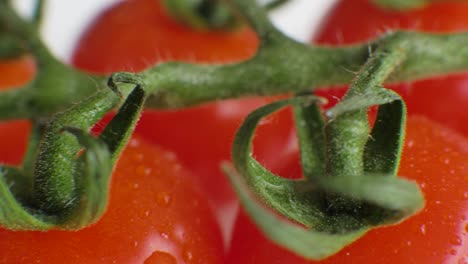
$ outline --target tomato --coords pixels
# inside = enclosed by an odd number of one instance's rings
[[[223,253],[222,238],[206,198],[192,181],[192,176],[175,157],[174,153],[151,145],[134,137],[122,155],[115,170],[111,191],[109,208],[102,218],[97,224],[77,232],[59,231],[37,232],[16,232],[0,228],[0,263],[146,263],[222,263]],[[0,139],[1,143],[0,160],[1,164],[19,165],[23,157],[31,127],[29,120],[16,120],[0,123]],[[36,72],[34,60],[28,56],[16,59],[0,61],[0,89],[23,85],[32,79]]]
[[[94,21],[81,38],[73,57],[73,64],[80,68],[97,73],[105,73],[124,70],[138,71],[155,64],[167,61],[181,61],[211,63],[222,63],[246,60],[254,55],[259,41],[253,32],[245,27],[234,31],[196,31],[169,18],[159,0],[136,0],[121,2],[104,12]],[[231,144],[236,130],[246,115],[254,109],[273,100],[270,98],[250,98],[246,99],[220,101],[180,110],[162,111],[147,110],[143,115],[135,131],[152,142],[175,151],[181,162],[191,170],[204,187],[222,218],[227,216],[226,210],[232,207],[236,200],[235,195],[226,177],[220,170],[220,162],[230,159]],[[259,132],[255,145],[255,154],[267,165],[277,162],[276,150],[286,147],[292,124],[289,112],[283,112],[266,122]]]
[[[323,22],[314,40],[315,44],[340,45],[360,42],[374,38],[386,32],[399,29],[439,33],[459,32],[468,30],[468,3],[464,1],[435,1],[423,8],[415,10],[402,12],[384,10],[374,5],[368,0],[342,0],[337,2]],[[420,114],[454,129],[468,136],[468,112],[465,107],[468,102],[468,73],[458,73],[447,76],[435,77],[429,79],[392,85],[388,87],[397,91],[407,102],[409,114]],[[323,96],[329,92],[320,92]]]
[[[16,165],[20,164],[26,148],[27,140],[31,126],[30,122],[26,120],[7,121],[0,122],[0,139],[4,139],[8,138],[8,140],[3,140],[2,145],[2,151],[0,151],[0,164],[5,164]],[[0,79],[0,90],[5,90],[9,88],[23,85],[33,78],[36,72],[34,60],[29,56],[24,56],[20,58],[5,60],[0,60],[0,75],[2,76]]]
[[[254,55],[258,45],[258,41],[254,32],[245,27],[234,31],[197,31],[176,21],[167,14],[161,0],[134,0],[132,1],[123,1],[106,10],[94,21],[81,37],[73,55],[72,62],[78,67],[96,73],[108,73],[118,71],[140,71],[160,62],[169,61],[181,61],[215,63],[241,61]]]
[[[228,263],[270,263],[286,263],[290,264],[315,263],[377,263],[381,264],[390,263],[440,264],[447,263],[468,263],[468,191],[465,186],[468,180],[468,140],[462,136],[447,128],[443,127],[424,117],[410,117],[408,121],[406,141],[398,174],[417,181],[424,193],[426,200],[426,205],[422,212],[397,225],[372,230],[367,234],[335,255],[321,262],[307,261],[275,245],[264,237],[245,214],[241,213],[236,222]],[[295,162],[291,162],[291,168],[297,166]],[[293,178],[299,175],[288,175]]]
[[[399,174],[418,181],[426,196],[427,204],[423,212],[399,225],[374,230],[336,255],[320,263],[468,263],[468,248],[466,240],[466,216],[468,205],[465,189],[468,173],[467,163],[468,153],[468,143],[465,138],[427,119],[429,118],[468,135],[468,115],[464,109],[468,99],[467,74],[459,73],[425,80],[390,85],[390,87],[400,93],[408,105],[408,111],[411,116],[418,114],[426,117],[410,117],[406,145]],[[325,45],[340,45],[356,43],[374,38],[387,31],[402,29],[426,31],[439,33],[465,31],[468,27],[468,3],[461,1],[457,2],[439,1],[419,10],[400,12],[383,10],[365,0],[342,0],[337,2],[323,22],[314,42]],[[319,263],[302,259],[268,241],[252,223],[245,213],[241,212],[236,221],[232,245],[228,263]],[[297,152],[290,151],[284,159],[289,160],[290,164],[289,168],[281,170],[281,175],[293,178],[301,177],[298,161]],[[345,88],[330,90],[318,90],[318,94],[329,99],[329,104],[324,107],[329,109],[345,94]]]
[[[145,263],[223,263],[223,249],[221,236],[216,224],[215,219],[206,199],[191,181],[191,175],[177,160],[172,152],[154,146],[134,136],[121,157],[113,174],[109,207],[101,220],[94,225],[76,232],[64,231],[32,232],[17,232],[0,229],[0,263]],[[1,140],[14,138],[14,133]]]

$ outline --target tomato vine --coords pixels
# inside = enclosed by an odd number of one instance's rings
[[[215,9],[222,13],[221,18],[230,23],[237,13],[258,35],[260,43],[256,56],[243,62],[215,65],[199,65],[177,62],[161,63],[138,73],[117,72],[105,77],[85,73],[64,64],[53,57],[38,35],[44,1],[38,1],[35,13],[30,21],[20,17],[6,0],[0,2],[0,33],[6,44],[0,47],[0,54],[5,57],[28,52],[36,58],[38,72],[33,81],[17,89],[0,92],[0,119],[33,119],[33,135],[29,148],[38,150],[27,153],[25,166],[34,170],[8,167],[0,183],[0,206],[5,213],[0,218],[0,223],[7,228],[25,230],[80,229],[97,221],[106,209],[109,180],[112,168],[131,134],[143,108],[164,109],[186,107],[216,100],[257,95],[298,94],[294,97],[261,108],[248,117],[236,137],[233,148],[233,162],[236,170],[227,169],[244,203],[257,222],[273,240],[311,259],[328,257],[376,226],[397,222],[417,212],[424,205],[421,194],[415,183],[394,177],[398,166],[404,133],[405,107],[399,96],[383,87],[384,82],[411,80],[468,69],[467,32],[442,35],[414,32],[396,31],[366,43],[340,47],[311,46],[291,40],[275,28],[268,18],[265,8],[250,0],[230,0],[231,9],[216,2]],[[307,180],[300,183],[280,180],[250,158],[250,140],[256,125],[262,117],[287,104],[295,105],[303,168]],[[351,87],[341,102],[321,115],[318,98],[311,99],[302,93],[322,86],[350,83]],[[307,234],[289,224],[282,225],[258,204],[259,199],[287,217],[314,230]],[[119,108],[118,113],[97,139],[87,133],[95,123],[113,108]],[[367,108],[379,105],[378,118],[385,121],[370,128],[367,116]],[[184,12],[174,13],[196,27],[205,27],[203,21]],[[415,0],[400,6],[401,1],[375,1],[398,8],[407,8],[407,4],[425,4]],[[212,25],[219,25],[216,13],[202,12]],[[283,191],[276,193],[264,186],[274,184]],[[302,209],[300,214],[291,210],[291,201]],[[298,192],[298,188],[313,188],[313,192]],[[172,10],[186,11],[187,7],[173,6]],[[252,191],[257,197],[251,198],[247,191]],[[242,176],[240,181],[236,177],[236,172]],[[247,183],[245,192],[242,180]]]

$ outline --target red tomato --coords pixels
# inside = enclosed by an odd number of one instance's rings
[[[417,181],[424,193],[426,200],[426,205],[421,213],[397,225],[373,230],[337,254],[321,262],[307,261],[284,249],[280,248],[265,238],[244,213],[241,213],[236,222],[228,263],[267,263],[271,264],[276,263],[300,264],[305,263],[344,263],[415,264],[435,264],[468,263],[468,191],[466,186],[468,179],[468,140],[460,135],[423,117],[410,117],[408,121],[407,136],[400,168],[398,174]],[[291,162],[293,168],[297,165]]]
[[[251,30],[244,28],[232,32],[214,31],[196,31],[173,20],[166,12],[159,0],[136,0],[122,2],[101,14],[82,37],[73,57],[73,63],[80,68],[97,73],[105,73],[113,71],[130,70],[138,71],[155,64],[170,60],[211,63],[242,61],[254,55],[258,44],[257,38]],[[230,159],[231,142],[238,127],[247,114],[257,107],[271,101],[271,98],[249,98],[251,99],[229,100],[210,103],[191,108],[171,111],[145,111],[135,131],[153,142],[175,151],[182,162],[197,176],[217,208],[228,208],[235,200],[235,195],[226,177],[220,170],[220,162]],[[260,129],[255,146],[255,152],[259,159],[267,165],[277,162],[277,150],[285,147],[293,123],[288,112],[283,112],[268,122]],[[225,215],[225,211],[219,211],[219,215]]]
[[[138,139],[133,139],[123,153],[114,172],[111,191],[109,209],[98,223],[78,232],[57,231],[41,232],[15,232],[0,228],[0,263],[146,263],[222,263],[223,251],[221,236],[206,199],[192,182],[191,175],[175,158],[173,153],[153,146]],[[16,165],[20,163],[26,146],[30,125],[28,121],[13,121],[0,124],[0,137],[2,148],[0,152],[0,161]],[[29,56],[20,59],[0,62],[0,75],[8,77],[0,79],[0,88],[21,85],[30,80],[35,74],[34,62]]]
[[[81,38],[73,55],[73,64],[80,68],[97,73],[108,73],[118,71],[140,71],[160,62],[169,61],[181,61],[215,63],[239,61],[246,59],[254,55],[258,45],[258,41],[254,32],[245,27],[235,31],[196,31],[189,27],[176,21],[169,16],[160,0],[135,0],[120,2],[102,13],[90,26]]]
[[[14,121],[7,121],[0,122],[0,139],[8,139],[3,141],[1,145],[2,147],[2,151],[0,151],[0,164],[5,164],[16,165],[20,164],[26,148],[27,139],[31,125],[29,121],[23,120],[16,120]],[[21,86],[25,84],[34,77],[36,70],[34,60],[28,56],[24,56],[18,59],[2,60],[0,62],[0,90],[5,90],[9,88]],[[13,137],[10,135],[16,135]]]
[[[374,5],[368,0],[340,0],[331,10],[323,22],[314,42],[321,44],[338,45],[360,42],[374,38],[386,32],[398,29],[411,30],[439,33],[459,32],[468,30],[468,1],[435,1],[423,8],[415,10],[402,12],[384,10]],[[468,101],[468,74],[460,73],[447,76],[430,78],[430,79],[393,85],[389,87],[400,93],[407,103],[409,114],[420,114],[454,129],[468,136],[468,112],[466,108]],[[321,95],[325,95],[329,92],[325,91]]]
[[[17,232],[0,229],[0,263],[109,263],[198,263],[202,264],[215,263],[223,263],[223,246],[220,233],[206,199],[192,184],[190,173],[180,165],[173,153],[153,146],[137,138],[133,138],[121,157],[113,175],[109,207],[103,217],[97,224],[79,231]],[[10,134],[4,141],[14,138],[15,134]]]

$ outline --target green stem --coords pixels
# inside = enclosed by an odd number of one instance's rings
[[[270,0],[272,1],[267,1],[267,3],[262,6],[267,10],[271,10],[281,6],[282,5],[290,1],[288,0]]]
[[[327,138],[331,138],[327,147],[328,151],[327,156],[328,162],[333,165],[327,168],[328,175],[351,177],[363,174],[364,170],[363,165],[363,156],[365,144],[368,140],[370,130],[368,121],[366,108],[362,108],[355,111],[349,111],[344,114],[334,117],[326,127]],[[349,99],[361,97],[364,98],[368,95],[378,93],[384,83],[388,77],[404,60],[407,56],[407,49],[403,48],[406,43],[405,38],[401,38],[397,35],[393,35],[393,39],[388,40],[375,51],[371,52],[371,57],[363,67],[352,83],[349,90],[342,100],[334,109],[338,109],[347,103]]]
[[[454,72],[468,69],[468,33],[444,35],[410,32],[395,32],[384,37],[365,44],[335,48],[312,46],[296,42],[279,33],[269,21],[265,11],[250,0],[237,0],[231,2],[263,39],[257,55],[250,60],[236,64],[220,65],[198,65],[175,62],[160,64],[139,74],[150,96],[146,106],[152,108],[175,108],[193,105],[215,100],[257,95],[274,95],[314,89],[309,87],[323,87],[348,83],[354,78],[355,74],[371,55],[369,51],[396,39],[404,40],[408,43],[402,47],[408,55],[395,72],[389,77],[389,81],[405,81]],[[39,74],[38,80],[31,84],[29,89],[19,92],[0,93],[0,118],[22,118],[34,116],[43,116],[64,108],[71,102],[85,98],[104,85],[82,73],[77,72],[64,66],[52,58],[44,62],[39,68],[45,74]],[[5,25],[4,21],[15,22],[14,30],[29,46],[30,50],[43,49],[35,54],[48,54],[32,28],[23,22],[17,23],[17,17],[6,9],[0,8],[0,25]],[[71,82],[65,74],[74,75],[80,80]],[[50,95],[60,94],[49,101]],[[63,89],[65,82],[70,89]]]
[[[177,20],[190,26],[195,29],[202,30],[215,30],[220,29],[224,30],[236,28],[238,22],[236,18],[225,4],[220,1],[214,0],[163,0],[164,5],[170,14]]]
[[[372,0],[375,4],[380,6],[383,8],[393,10],[402,11],[414,9],[423,7],[431,2],[433,2],[436,0]]]
[[[55,213],[66,208],[69,203],[73,202],[75,185],[74,178],[76,168],[70,165],[76,162],[64,157],[76,157],[81,147],[74,136],[68,133],[61,132],[65,126],[87,130],[94,124],[101,119],[103,115],[115,107],[120,100],[119,97],[106,91],[102,91],[84,102],[68,110],[57,115],[50,124],[42,140],[48,144],[41,144],[38,151],[34,174],[34,194],[33,199],[38,202],[37,207],[48,213]]]
[[[32,17],[32,22],[38,30],[40,28],[42,23],[45,6],[45,0],[36,0],[34,10]]]
[[[409,42],[403,48],[408,55],[399,68],[389,77],[389,82],[397,82],[415,80],[425,77],[456,72],[468,69],[468,46],[464,44],[468,41],[468,33],[449,35],[439,35],[409,32],[396,32],[383,38],[367,44],[339,48],[317,47],[310,47],[285,38],[281,41],[275,41],[269,42],[268,48],[261,49],[255,57],[251,60],[237,64],[223,65],[194,65],[182,63],[165,63],[141,73],[142,78],[147,85],[149,93],[159,94],[148,102],[148,108],[175,108],[198,104],[214,100],[256,95],[269,95],[299,92],[317,87],[324,87],[349,83],[354,78],[355,74],[368,59],[370,46],[373,50],[396,38]]]
[[[51,61],[56,60],[49,50],[40,39],[38,34],[36,25],[32,23],[26,21],[20,17],[13,9],[9,4],[0,2],[0,29],[14,36],[27,46],[27,50],[31,52],[35,57],[38,62],[39,66],[44,61]],[[43,6],[39,3],[39,7]]]
[[[100,77],[92,76],[76,70],[62,63],[53,56],[38,35],[37,29],[34,25],[20,18],[8,4],[0,2],[0,28],[2,33],[5,32],[5,36],[14,36],[22,46],[22,49],[32,53],[36,61],[38,72],[34,79],[25,86],[10,90],[0,92],[0,119],[9,119],[36,118],[48,116],[69,107],[71,103],[81,100],[93,94],[100,88],[104,87],[104,78]]]

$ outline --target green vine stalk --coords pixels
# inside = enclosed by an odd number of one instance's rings
[[[224,19],[234,13],[258,34],[260,45],[255,56],[248,60],[234,64],[204,65],[175,62],[162,63],[138,73],[119,72],[106,76],[94,76],[64,64],[54,57],[40,38],[38,31],[41,23],[45,1],[38,1],[32,19],[28,20],[19,16],[8,1],[0,0],[0,58],[8,58],[29,52],[36,60],[38,73],[30,83],[16,89],[0,92],[0,119],[31,119],[34,125],[29,148],[21,168],[6,167],[0,174],[0,224],[14,230],[80,229],[98,220],[107,205],[109,181],[112,169],[122,149],[128,141],[143,108],[164,109],[186,107],[216,100],[263,95],[311,93],[315,88],[352,83],[348,93],[336,107],[324,113],[319,108],[320,97],[299,95],[271,104],[252,113],[238,132],[233,147],[233,167],[225,166],[244,205],[268,237],[287,248],[312,259],[320,259],[333,254],[374,227],[398,222],[420,210],[424,203],[422,195],[415,183],[396,177],[404,134],[406,107],[398,95],[384,88],[385,82],[399,82],[468,70],[468,33],[446,34],[432,34],[404,31],[389,32],[383,36],[366,43],[340,47],[312,46],[292,40],[276,29],[269,19],[266,9],[252,0],[231,0],[221,7]],[[305,180],[291,181],[273,175],[252,158],[250,148],[252,135],[259,120],[269,113],[291,104],[295,113]],[[118,113],[97,139],[89,134],[90,128],[108,112],[118,108]],[[378,118],[386,120],[370,129],[365,111],[374,104],[379,106]],[[299,228],[267,211],[261,202],[304,227]],[[205,26],[199,17],[191,18],[184,8],[176,15],[190,18],[189,23]],[[420,0],[407,0],[405,7],[419,5]],[[400,5],[402,1],[381,1],[382,5]],[[176,9],[190,2],[179,0]],[[272,6],[284,1],[270,1]]]

